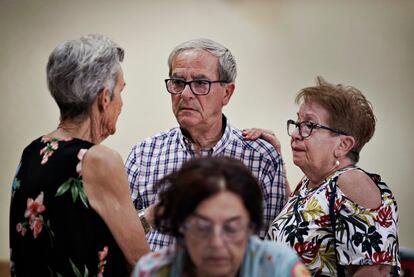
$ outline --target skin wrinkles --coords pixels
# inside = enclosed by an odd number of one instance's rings
[[[122,110],[123,102],[121,93],[126,85],[124,79],[122,68],[118,71],[112,99],[111,99],[108,87],[105,87],[98,95],[95,102],[92,104],[88,118],[81,122],[74,120],[65,120],[60,123],[57,130],[49,134],[49,136],[59,137],[77,137],[98,144],[108,137],[116,132],[116,126],[118,118]]]
[[[299,134],[298,129],[295,129],[291,137],[291,146],[293,154],[293,161],[305,174],[309,178],[311,182],[310,186],[318,186],[322,180],[337,169],[335,163],[337,159],[334,154],[340,142],[340,137],[327,130],[321,129],[314,129],[310,137],[303,139]],[[309,103],[303,103],[300,107],[298,114],[297,112],[299,122],[306,121],[311,121],[323,125],[328,126],[329,113],[320,105],[317,103],[311,102]]]
[[[107,111],[102,122],[102,129],[101,133],[105,138],[115,133],[116,131],[116,124],[119,116],[122,110],[123,102],[121,94],[126,84],[124,80],[124,77],[122,69],[120,69],[117,75],[116,86],[115,84],[112,100],[109,96],[109,102],[107,107]]]

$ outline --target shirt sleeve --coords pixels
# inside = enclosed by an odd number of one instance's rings
[[[280,155],[275,150],[269,154],[270,158],[264,165],[263,176],[261,176],[260,181],[262,184],[262,188],[264,195],[264,221],[263,227],[259,235],[262,238],[264,238],[272,222],[280,212],[284,206],[287,200],[286,186],[286,178],[285,174],[283,161]]]
[[[143,209],[143,202],[141,197],[139,193],[139,186],[138,182],[139,170],[139,166],[138,162],[140,161],[140,153],[139,149],[140,149],[138,145],[135,145],[131,151],[126,161],[126,162],[125,166],[129,184],[131,196],[131,198],[136,209],[139,210]]]
[[[136,264],[133,272],[131,276],[134,277],[162,277],[177,276],[181,276],[180,271],[171,273],[174,271],[174,263],[180,260],[174,246],[169,246],[171,247],[166,247],[159,251],[152,252],[148,253],[141,258]],[[173,274],[177,272],[179,274]]]

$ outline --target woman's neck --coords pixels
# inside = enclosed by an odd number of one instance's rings
[[[94,143],[98,143],[102,140],[96,134],[97,132],[93,130],[93,124],[91,124],[91,121],[88,117],[86,120],[80,121],[73,120],[67,119],[60,122],[56,130],[50,133],[48,136],[59,138],[66,138],[70,137],[72,138],[76,138]]]
[[[325,173],[321,175],[315,174],[306,174],[305,172],[306,178],[307,176],[309,180],[308,187],[309,189],[313,189],[319,187],[323,182],[326,179],[337,171],[353,165],[353,164],[349,159],[345,159],[338,165],[334,165],[331,169],[326,171]]]

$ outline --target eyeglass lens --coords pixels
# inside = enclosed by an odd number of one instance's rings
[[[288,133],[291,137],[296,128],[298,128],[300,136],[304,138],[309,137],[312,131],[312,125],[308,122],[305,121],[300,123],[296,122],[292,121],[294,120],[289,120],[288,123]]]
[[[205,80],[195,80],[186,82],[186,81],[178,79],[171,79],[167,81],[167,88],[169,92],[173,94],[177,94],[182,93],[182,92],[187,84],[189,85],[192,92],[199,95],[208,94],[210,89],[210,82],[209,82]]]
[[[216,230],[216,225],[207,220],[201,219],[193,219],[189,224],[187,230],[188,234],[198,239],[204,240],[210,238],[214,235],[216,235],[215,228]],[[247,228],[248,227],[241,222],[236,220],[237,221],[233,221],[227,222],[220,226],[219,235],[224,239],[228,241],[237,241],[243,238],[245,234]]]

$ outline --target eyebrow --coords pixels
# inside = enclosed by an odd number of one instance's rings
[[[174,73],[171,75],[171,78],[179,78],[184,79],[178,75],[180,74]]]
[[[207,221],[212,222],[212,220],[210,218],[197,213],[193,213],[193,217],[194,216]],[[224,223],[227,223],[233,221],[239,220],[242,218],[238,215],[231,217],[225,220]]]
[[[198,74],[196,75],[192,75],[190,76],[194,79],[205,79],[209,80],[210,78],[209,79],[206,75],[202,74]]]
[[[191,75],[192,80],[209,80],[211,79],[206,76],[207,75],[201,74],[194,74],[196,75]],[[181,76],[180,76],[181,74],[174,73],[170,76],[173,78],[185,79]]]
[[[305,113],[307,114],[304,114],[303,119],[303,121],[316,121],[319,119],[314,115],[309,113]],[[297,120],[299,121],[300,116],[298,112],[297,115]]]

